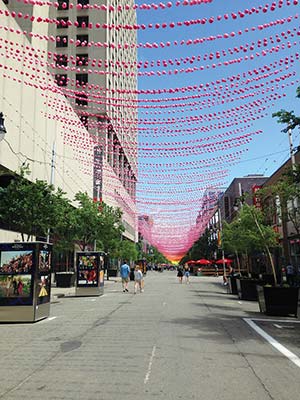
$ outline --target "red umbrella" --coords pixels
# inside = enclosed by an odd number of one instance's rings
[[[206,259],[200,259],[196,261],[197,264],[206,265],[211,264],[212,262]]]
[[[224,262],[225,264],[229,264],[233,262],[233,260],[225,258],[224,257]],[[215,262],[217,264],[223,264],[223,259],[220,259]]]
[[[197,262],[193,260],[189,260],[187,263],[188,265],[190,264],[194,264]]]

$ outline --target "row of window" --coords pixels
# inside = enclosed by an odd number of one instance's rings
[[[89,23],[89,17],[87,16],[78,16],[77,19],[77,27],[81,28],[85,28],[88,27]],[[69,18],[67,17],[58,17],[57,20],[57,29],[64,29],[68,28],[69,25],[68,24]]]
[[[68,10],[69,8],[69,0],[58,0],[58,10]],[[82,4],[80,5],[84,6],[89,4],[89,0],[77,0],[77,4]]]
[[[56,46],[57,48],[68,47],[68,35],[62,35],[64,36],[59,35],[57,36],[56,37]],[[87,46],[89,38],[88,35],[76,35],[76,46],[83,46],[81,47]]]
[[[55,79],[58,86],[67,86],[68,81],[67,76],[67,74],[57,74],[56,76],[55,74]],[[85,86],[88,82],[88,74],[87,74],[81,73],[83,74],[76,74],[76,84],[80,86]]]
[[[63,66],[67,67],[68,65],[69,59],[67,54],[57,54],[55,57],[55,62],[56,66]],[[88,54],[77,54],[76,57],[76,66],[87,66],[89,61]]]

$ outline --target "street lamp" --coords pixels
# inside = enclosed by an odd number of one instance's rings
[[[225,257],[223,243],[222,232],[223,230],[222,225],[222,221],[220,209],[219,204],[218,206],[218,223],[219,227],[218,234],[218,245],[220,249],[221,247],[222,255],[223,273],[223,281],[224,285],[227,285],[226,266],[225,263]]]
[[[4,113],[0,112],[0,141],[2,141],[3,140],[6,133],[7,133],[6,129],[4,125],[4,119],[3,114]]]
[[[288,126],[287,130],[289,142],[290,155],[291,161],[293,172],[294,174],[296,166],[296,162],[295,157],[293,144],[292,139],[292,130],[290,126]],[[285,132],[286,132],[286,130],[282,130]]]

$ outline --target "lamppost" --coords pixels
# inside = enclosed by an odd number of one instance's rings
[[[6,129],[4,125],[4,119],[3,114],[4,113],[0,112],[0,140],[1,142],[4,138],[6,133],[7,133]]]
[[[97,193],[96,197],[97,205],[100,201],[100,180],[97,180],[96,183]],[[95,238],[94,243],[94,251],[96,251],[97,247],[97,241]]]
[[[218,206],[218,223],[219,227],[218,234],[218,245],[220,249],[221,247],[222,254],[223,272],[223,277],[224,285],[227,285],[226,266],[225,261],[225,257],[223,244],[222,235],[222,221],[220,209],[219,204]]]

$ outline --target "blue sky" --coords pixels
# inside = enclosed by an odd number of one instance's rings
[[[157,120],[156,125],[141,123],[140,138],[140,172],[138,195],[140,212],[151,214],[156,222],[154,229],[157,233],[155,241],[158,247],[177,250],[180,246],[185,247],[188,231],[194,223],[205,187],[221,181],[223,186],[228,186],[233,178],[250,174],[272,174],[289,156],[288,137],[281,132],[282,127],[271,115],[282,108],[299,113],[300,101],[295,98],[300,68],[295,56],[299,49],[299,6],[286,0],[277,3],[275,11],[270,10],[271,3],[261,1],[213,0],[211,4],[175,7],[176,0],[171,8],[150,11],[138,10],[138,23],[147,25],[187,21],[213,17],[215,22],[182,27],[138,30],[138,43],[172,43],[169,47],[149,49],[139,49],[138,61],[148,62],[148,68],[140,68],[141,73],[166,70],[167,76],[139,76],[139,90],[179,88],[204,85],[201,90],[167,95],[140,95],[140,99],[161,99],[156,105],[173,104],[171,108],[139,109],[139,118],[145,121]],[[226,134],[230,137],[237,128],[235,135],[262,131],[252,137],[252,141],[245,145],[225,150],[217,149],[212,153],[191,149],[194,145],[219,141],[216,135]],[[172,45],[177,41],[223,35],[228,33],[229,37],[192,45]],[[233,165],[221,162],[229,154],[242,150],[240,162]],[[210,97],[164,102],[164,98],[206,94],[210,93]],[[261,12],[232,19],[230,14],[254,8]],[[204,70],[188,73],[173,73],[175,69],[203,66]],[[212,64],[239,58],[244,58],[241,62],[213,68]],[[199,102],[209,99],[220,101],[227,93],[223,104],[205,103],[204,109],[199,109]],[[225,178],[216,179],[221,169],[228,169]],[[299,145],[299,132],[294,132],[294,146]],[[232,124],[224,129],[214,126],[220,122]],[[166,122],[166,118],[181,118],[173,125]],[[175,150],[184,147],[183,142],[187,148],[183,155],[182,150],[175,157]],[[167,66],[157,66],[157,60],[167,60]],[[250,97],[238,100],[241,90]],[[174,232],[173,238],[165,239],[166,232]],[[204,182],[203,176],[212,176],[212,180]],[[215,165],[205,167],[213,157]],[[185,162],[194,162],[192,170],[187,166]],[[226,84],[236,85],[229,90],[225,89]],[[204,132],[199,130],[207,125],[211,127]],[[266,12],[262,12],[265,4],[270,4]],[[205,59],[210,53],[214,56],[213,60]],[[262,24],[270,24],[263,29],[257,29]],[[170,65],[176,61],[180,61],[180,66]],[[246,115],[252,121],[242,122]],[[161,151],[152,152],[156,145]],[[183,104],[194,102],[192,107]],[[215,54],[220,53],[220,58],[216,59]],[[146,2],[137,0],[138,5]],[[229,15],[228,20],[224,19],[225,14]],[[217,15],[223,16],[218,22]],[[219,94],[214,91],[218,86]],[[213,112],[219,117],[214,119]],[[259,76],[258,81],[252,79]],[[296,61],[292,64],[291,57]],[[261,55],[265,50],[267,55]]]

